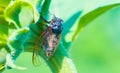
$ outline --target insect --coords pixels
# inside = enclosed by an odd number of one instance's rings
[[[33,51],[33,55],[32,59],[34,66],[36,62],[36,64],[39,63],[39,49],[40,51],[39,47],[45,50],[46,54],[46,58],[47,56],[48,58],[53,55],[56,50],[57,46],[58,46],[59,42],[60,39],[62,34],[61,34],[63,29],[62,24],[63,20],[55,16],[54,16],[51,21],[47,21],[42,17],[41,17],[45,22],[49,24],[47,27],[40,36],[38,40],[38,43],[37,41],[35,47]]]

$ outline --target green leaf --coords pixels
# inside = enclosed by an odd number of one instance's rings
[[[18,50],[22,50],[22,47],[21,47],[24,42],[26,37],[27,37],[27,34],[29,30],[28,28],[21,28],[23,29],[19,29],[13,32],[9,38],[7,42],[7,43],[11,44],[12,47],[14,47],[14,49]]]
[[[90,23],[85,27],[83,29],[76,39],[73,43],[72,47],[71,47],[69,52],[71,55],[71,57],[78,71],[78,73],[120,73],[120,70],[117,69],[120,68],[120,36],[120,6],[118,6],[116,7],[111,9],[107,12],[99,17],[95,20]]]
[[[8,24],[3,17],[0,17],[0,33],[8,35],[8,27],[7,26]]]
[[[4,14],[4,10],[5,8],[1,6],[0,7],[0,15],[3,15]]]
[[[116,7],[120,5],[120,3],[116,3],[118,4],[114,4],[101,7],[94,10],[88,13],[82,17],[80,19],[78,23],[78,26],[76,31],[74,35],[73,36],[73,41],[79,33],[83,27],[84,27],[93,20],[102,14],[111,9],[114,7]]]
[[[5,7],[9,6],[8,5],[11,1],[12,0],[0,0],[0,6]]]
[[[16,27],[12,26],[13,24],[8,23],[1,14],[0,19],[0,45],[1,47],[6,45],[6,42],[8,37],[9,31],[8,30],[12,28],[12,29]]]
[[[0,34],[0,50],[1,48],[1,47],[5,46],[7,41],[7,35],[3,34]]]
[[[63,26],[62,37],[63,37],[61,41],[62,41],[64,46],[65,46],[66,50],[69,50],[69,48],[72,43],[72,41],[67,42],[66,38],[65,40],[66,35],[72,32],[70,29],[73,27],[78,18],[81,14],[83,12],[80,11],[78,12],[77,12],[73,15],[66,21],[65,20]],[[69,37],[71,40],[70,36]]]
[[[13,23],[10,23],[6,21],[3,15],[0,15],[0,25],[3,26],[4,26],[10,29],[15,29],[15,27]],[[4,28],[1,29],[5,30]],[[4,31],[3,33],[5,33]],[[1,30],[1,31],[2,31],[3,30]]]
[[[5,59],[7,52],[5,49],[6,48],[1,48],[0,51],[0,72],[2,68],[3,70],[3,67],[5,63]]]
[[[5,10],[4,13],[5,11],[4,15],[7,21],[10,22],[14,23],[14,25],[18,28],[27,26],[33,22],[34,20],[34,16],[37,15],[38,17],[38,13],[36,12],[34,6],[28,1],[19,0],[15,1],[8,6]]]

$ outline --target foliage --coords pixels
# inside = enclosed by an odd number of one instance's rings
[[[40,54],[41,64],[38,68],[36,67],[28,67],[28,70],[24,71],[25,73],[30,72],[32,73],[35,69],[38,73],[42,71],[49,73],[47,72],[58,73],[96,73],[97,70],[97,73],[112,73],[112,71],[101,69],[103,68],[110,65],[110,69],[111,67],[114,73],[115,70],[117,71],[115,73],[119,73],[120,71],[114,68],[118,62],[114,63],[116,61],[120,54],[119,53],[119,47],[120,49],[119,42],[120,44],[119,33],[119,21],[120,3],[114,3],[116,4],[111,4],[100,7],[97,8],[81,16],[82,12],[82,11],[77,12],[70,18],[66,21],[64,21],[63,25],[64,29],[62,33],[62,38],[60,42],[54,55],[48,60],[45,54],[45,51],[40,48]],[[45,24],[41,18],[39,17],[41,16],[48,20],[50,15],[49,10],[55,9],[50,7],[50,5],[52,5],[53,0],[14,0],[16,1],[9,0],[3,1],[5,0],[1,0],[0,3],[0,70],[7,73],[7,69],[3,70],[5,67],[6,59],[6,55],[14,50],[18,52],[17,53],[15,59],[17,62],[14,63],[18,64],[25,65],[23,62],[28,61],[33,59],[29,58],[28,54],[30,55],[34,52],[33,51],[35,44],[39,37],[42,33],[45,28]],[[75,23],[78,19],[77,27],[75,27],[74,33],[71,34],[71,29],[74,28]],[[32,62],[28,62],[27,65],[32,66]],[[20,55],[21,58],[18,57],[20,53],[22,53],[24,50],[24,54]],[[11,72],[15,72],[17,70],[13,69],[12,68]],[[108,60],[112,60],[113,57],[115,60],[111,61]],[[28,59],[24,60],[25,56]],[[116,58],[114,58],[114,56],[118,56]],[[118,67],[115,68],[119,68],[119,65]],[[93,65],[92,67],[90,66]],[[18,69],[17,72],[19,71]]]

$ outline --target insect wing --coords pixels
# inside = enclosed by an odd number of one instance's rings
[[[35,45],[35,49],[34,47],[33,52],[32,61],[34,66],[39,66],[41,64],[40,53],[40,48],[42,48],[43,43],[45,34],[45,30],[40,36],[38,40]]]
[[[48,50],[47,48],[48,51],[46,53],[47,57],[48,57],[52,56],[55,52],[59,43],[61,37],[61,33],[59,36],[57,36],[53,33],[51,34],[49,34],[49,40],[48,38],[47,42],[49,46]]]
[[[41,63],[41,61],[39,57],[40,57],[38,53],[38,50],[34,49],[33,53],[32,60],[34,66],[39,66]]]
[[[58,39],[56,41],[56,45],[54,45],[55,48],[54,53],[56,51],[56,47],[57,48],[59,43],[62,36],[62,34],[60,34],[56,37],[54,38]]]

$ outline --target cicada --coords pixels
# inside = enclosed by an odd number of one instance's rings
[[[40,51],[39,53],[39,47],[41,47],[44,51],[45,49],[46,57],[48,58],[54,54],[59,43],[60,39],[62,35],[63,26],[62,28],[62,26],[63,20],[55,16],[54,16],[51,21],[47,21],[43,18],[42,18],[45,22],[49,24],[47,27],[42,33],[39,37],[38,42],[37,41],[34,49],[33,51],[33,55],[32,60],[34,65],[35,63],[36,62],[37,62],[39,55]]]

